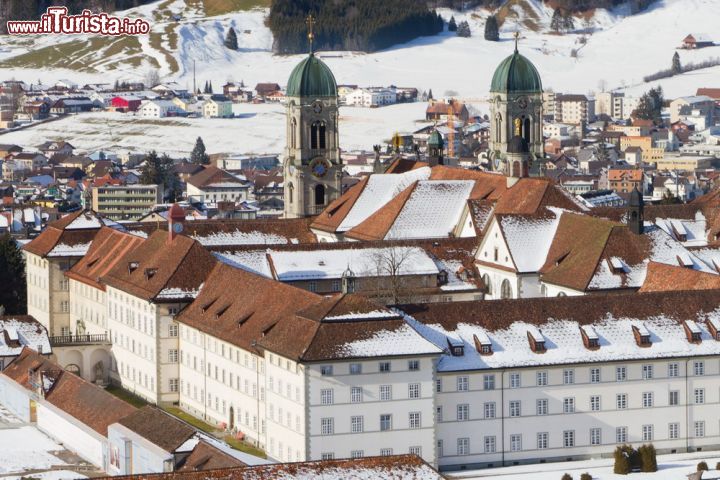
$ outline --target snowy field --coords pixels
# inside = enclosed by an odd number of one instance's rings
[[[512,32],[522,27],[521,51],[537,65],[546,86],[556,90],[583,93],[596,89],[600,80],[604,80],[609,88],[628,87],[632,92],[648,90],[649,85],[641,84],[643,76],[669,67],[674,50],[688,33],[706,33],[720,43],[720,0],[656,0],[646,12],[629,17],[626,6],[611,11],[597,10],[592,21],[575,20],[576,30],[593,32],[556,35],[548,31],[552,11],[539,0],[523,0],[514,6],[501,28],[501,42],[485,42],[482,34],[487,11],[480,9],[463,13],[440,10],[443,17],[469,21],[473,34],[472,38],[460,38],[449,32],[433,37],[425,37],[372,54],[345,52],[321,53],[341,84],[414,86],[426,90],[432,88],[436,96],[452,91],[465,98],[486,98],[494,68],[513,49]],[[154,38],[138,38],[143,64],[137,67],[119,62],[127,52],[108,50],[82,53],[95,72],[80,73],[76,70],[32,68],[5,68],[0,70],[0,78],[14,77],[35,83],[41,77],[45,83],[65,77],[81,82],[141,79],[152,63],[156,66],[163,77],[177,79],[184,85],[191,86],[194,61],[200,86],[210,79],[217,88],[228,79],[243,80],[249,85],[267,81],[283,84],[301,56],[276,56],[272,54],[272,34],[263,23],[268,10],[260,9],[209,17],[196,8],[197,2],[187,5],[184,0],[167,0],[125,11],[120,15],[152,19]],[[697,87],[720,84],[720,66],[662,81],[668,96],[678,96],[693,93]],[[7,59],[45,47],[84,39],[80,36],[48,36],[34,39],[0,38],[0,59]],[[720,56],[720,46],[693,51],[679,51],[682,63]],[[232,25],[238,33],[239,51],[230,51],[222,46],[225,30]],[[536,31],[518,25],[536,25]],[[570,57],[571,50],[578,50],[577,58]],[[587,43],[582,45],[579,38],[587,35]],[[180,21],[172,20],[171,15],[180,15]],[[63,65],[55,59],[55,66]]]
[[[70,141],[76,148],[90,152],[97,149],[144,152],[154,149],[171,155],[186,156],[191,151],[198,136],[202,137],[209,153],[281,153],[285,145],[285,106],[277,104],[234,104],[234,112],[240,118],[226,119],[180,118],[149,119],[115,112],[103,112],[75,115],[0,136],[2,143],[13,143],[30,148],[52,139]],[[340,140],[343,150],[371,149],[373,145],[390,139],[395,132],[414,131],[428,124],[424,119],[426,105],[418,102],[371,109],[356,107],[342,107],[340,111]]]
[[[591,474],[594,480],[686,480],[689,473],[695,472],[697,463],[705,460],[711,469],[720,461],[720,452],[697,452],[691,453],[658,456],[658,471],[653,473],[633,473],[629,475],[619,475],[613,474],[613,459],[608,459],[529,465],[461,472],[445,473],[450,480],[560,480],[564,472],[572,475],[574,480],[579,480],[581,474],[587,472]],[[707,479],[720,479],[720,472],[711,470],[703,476]]]

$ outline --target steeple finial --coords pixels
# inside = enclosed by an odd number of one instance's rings
[[[310,54],[314,54],[313,48],[314,34],[315,18],[310,13],[306,20],[306,24],[308,29],[307,38],[308,38]]]
[[[520,35],[518,30],[514,33],[515,43],[515,52],[518,52],[518,43]]]

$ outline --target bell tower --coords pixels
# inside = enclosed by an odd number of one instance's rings
[[[317,215],[341,194],[342,166],[340,157],[338,127],[338,101],[336,81],[331,71],[324,62],[315,56],[313,49],[314,34],[313,29],[315,21],[311,15],[307,19],[310,54],[295,67],[289,78],[287,87],[286,134],[287,139],[283,162],[284,184],[284,218],[296,218]]]
[[[490,91],[491,95],[491,104],[489,154],[494,170],[502,170],[506,165],[511,141],[518,134],[527,144],[530,162],[538,162],[544,158],[544,146],[542,129],[543,113],[543,94],[541,78],[535,66],[518,51],[519,33],[515,33],[515,51],[497,67],[493,77]]]

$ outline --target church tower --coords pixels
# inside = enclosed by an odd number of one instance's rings
[[[528,151],[528,161],[538,165],[544,157],[544,148],[542,123],[543,113],[542,83],[538,71],[529,60],[518,52],[518,33],[515,33],[515,52],[501,62],[494,73],[490,91],[491,97],[490,134],[489,153],[493,169],[506,172],[516,170],[512,168],[508,158],[509,154],[517,154],[521,143],[512,141],[517,134],[526,142]]]
[[[314,18],[308,17],[310,52],[308,56],[293,69],[288,81],[286,95],[287,102],[286,119],[286,130],[287,140],[283,162],[284,184],[284,218],[297,218],[319,214],[334,200],[341,195],[342,166],[340,156],[338,130],[338,98],[336,81],[331,71],[325,63],[315,56],[312,47]]]

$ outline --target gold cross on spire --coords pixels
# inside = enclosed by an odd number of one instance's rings
[[[517,53],[518,49],[518,43],[520,35],[519,31],[517,31],[514,33],[515,43],[515,50]]]
[[[314,32],[315,20],[311,13],[307,18],[306,20],[306,24],[308,29],[308,34],[307,34],[309,45],[310,52],[312,55],[313,51]]]

